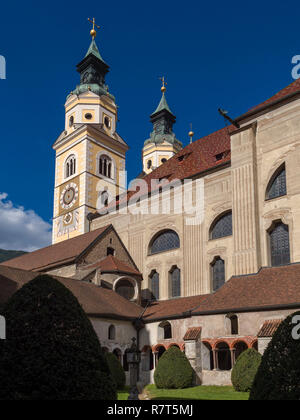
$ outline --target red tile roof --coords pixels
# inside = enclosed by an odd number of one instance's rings
[[[287,97],[292,94],[299,93],[300,93],[300,79],[297,79],[297,80],[291,83],[291,84],[284,88],[268,99],[256,106],[251,108],[245,115],[254,111],[257,111],[266,106],[276,102]]]
[[[198,340],[201,334],[202,328],[200,327],[191,327],[193,328],[189,328],[185,334],[183,340],[185,341],[194,340]]]
[[[273,336],[282,322],[282,319],[277,319],[275,320],[269,320],[265,321],[259,332],[257,336],[260,338],[270,337],[274,337]]]
[[[247,310],[254,308],[260,308],[295,305],[300,305],[300,264],[292,264],[286,266],[263,268],[256,274],[233,277],[222,287],[215,293],[208,296],[206,300],[202,300],[198,308],[194,309],[193,314],[209,312],[210,311],[219,312]]]
[[[174,317],[183,316],[183,313],[188,312],[197,307],[198,307],[201,301],[206,299],[208,295],[199,295],[201,296],[196,296],[180,298],[172,299],[170,300],[153,302],[146,310],[143,317],[144,321],[149,321],[153,322],[153,320],[158,319],[166,319]]]
[[[165,163],[143,178],[148,183],[148,192],[151,192],[151,180],[166,178],[170,181],[177,179],[181,180],[192,177],[203,172],[220,168],[226,163],[229,163],[231,158],[230,149],[230,135],[236,128],[233,126],[228,126],[204,137],[192,143],[179,152]],[[238,120],[265,106],[284,98],[294,93],[300,92],[300,78],[257,106],[252,108],[245,114],[238,118]],[[120,196],[117,202],[111,202],[108,209],[127,203],[130,197],[137,193],[128,191]],[[220,154],[225,152],[224,157],[221,161],[216,160],[216,155]],[[95,213],[94,217],[99,217],[99,213]],[[178,160],[183,157],[182,161]],[[144,195],[141,192],[140,196]]]
[[[142,308],[136,304],[130,302],[113,291],[90,283],[62,277],[52,276],[66,286],[76,297],[86,313],[91,317],[99,317],[125,319],[131,320],[139,317],[142,312]],[[40,275],[40,273],[21,270],[0,265],[0,304],[4,303],[19,289],[25,284]]]
[[[119,260],[115,257],[110,255],[111,256],[108,256],[104,259],[103,260],[96,263],[83,268],[100,268],[100,269],[102,273],[109,272],[109,273],[114,272],[119,272],[129,274],[133,274],[141,276],[142,275],[139,271],[132,267]]]
[[[76,259],[80,255],[96,240],[108,229],[113,225],[109,225],[93,231],[55,244],[21,256],[2,263],[1,265],[28,270],[41,270],[59,265],[70,263]]]
[[[216,292],[212,294],[155,302],[149,306],[145,312],[144,317],[145,322],[152,322],[155,320],[177,318],[187,316],[203,315],[213,313],[222,313],[259,310],[269,308],[284,308],[291,307],[300,308],[300,263],[285,266],[269,268],[263,268],[256,274],[233,277],[222,287]]]

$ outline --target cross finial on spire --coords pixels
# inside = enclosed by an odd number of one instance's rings
[[[91,31],[90,32],[91,35],[93,40],[94,40],[97,34],[96,30],[95,29],[96,26],[99,30],[100,28],[101,27],[97,25],[95,21],[95,18],[92,19],[92,20],[89,18],[88,17],[88,21],[92,23],[93,25],[93,27]]]
[[[163,76],[159,78],[161,80],[162,84],[161,90],[163,94],[164,94],[166,90],[166,86],[167,84],[165,80],[165,77]]]

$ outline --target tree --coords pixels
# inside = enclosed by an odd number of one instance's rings
[[[74,295],[61,283],[47,275],[41,275],[24,286],[14,294],[5,306],[3,311],[7,324],[7,339],[2,347],[0,363],[0,375],[1,379],[0,400],[97,400],[116,399],[116,393],[115,386],[95,332],[89,320]]]
[[[281,324],[274,335],[262,358],[262,362],[255,378],[250,397],[250,400],[300,400],[300,340],[293,338],[293,330],[295,326],[292,321],[295,316],[300,316],[300,311],[287,317]]]
[[[194,373],[193,369],[184,353],[180,351],[178,347],[172,346],[160,358],[154,374],[154,380],[157,388],[172,389],[180,389],[189,387],[193,385]]]
[[[261,362],[261,355],[254,349],[248,349],[239,356],[233,369],[231,377],[232,383],[236,391],[241,392],[248,392],[251,390],[256,374]]]
[[[125,386],[126,380],[126,376],[123,368],[117,357],[112,353],[106,353],[106,359],[112,376],[116,384],[118,390],[122,390]]]

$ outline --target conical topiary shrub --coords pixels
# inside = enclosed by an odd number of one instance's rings
[[[106,358],[112,377],[114,380],[116,384],[118,390],[120,390],[124,389],[126,381],[126,378],[124,370],[121,364],[116,356],[112,353],[106,353]]]
[[[115,386],[95,332],[89,320],[77,300],[69,290],[58,281],[46,275],[42,275],[27,284],[12,296],[10,300],[5,306],[3,313],[7,322],[7,338],[1,351],[0,368],[1,385],[0,390],[0,399],[21,400],[95,400],[116,399],[116,393]]]
[[[293,330],[295,326],[292,322],[293,316],[300,316],[300,312],[297,312],[284,320],[274,335],[262,358],[261,364],[254,381],[250,396],[250,400],[300,400],[300,340],[293,339]]]
[[[260,365],[262,356],[254,349],[248,349],[241,354],[238,358],[233,368],[231,377],[232,383],[236,391],[241,392],[248,392],[251,390],[255,376]]]
[[[193,385],[194,373],[193,369],[184,353],[180,351],[179,347],[172,346],[160,358],[154,374],[154,378],[155,384],[157,388],[164,389],[180,389],[189,387]]]

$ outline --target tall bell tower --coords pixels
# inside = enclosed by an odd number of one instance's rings
[[[143,172],[147,174],[151,172],[182,149],[182,143],[178,140],[173,132],[173,126],[176,121],[176,117],[171,111],[167,103],[165,95],[166,89],[164,76],[162,79],[162,88],[161,86],[162,97],[158,106],[154,112],[149,118],[153,125],[153,130],[150,135],[149,139],[145,141],[143,149]]]
[[[52,147],[56,152],[53,228],[53,243],[89,232],[89,223],[87,215],[101,209],[110,199],[123,192],[126,188],[125,163],[125,155],[128,147],[124,140],[117,134],[117,108],[114,96],[110,93],[104,79],[110,68],[101,56],[95,41],[96,33],[95,22],[93,18],[93,27],[91,31],[92,41],[85,57],[76,67],[80,75],[80,84],[68,95],[65,105],[65,128]]]

